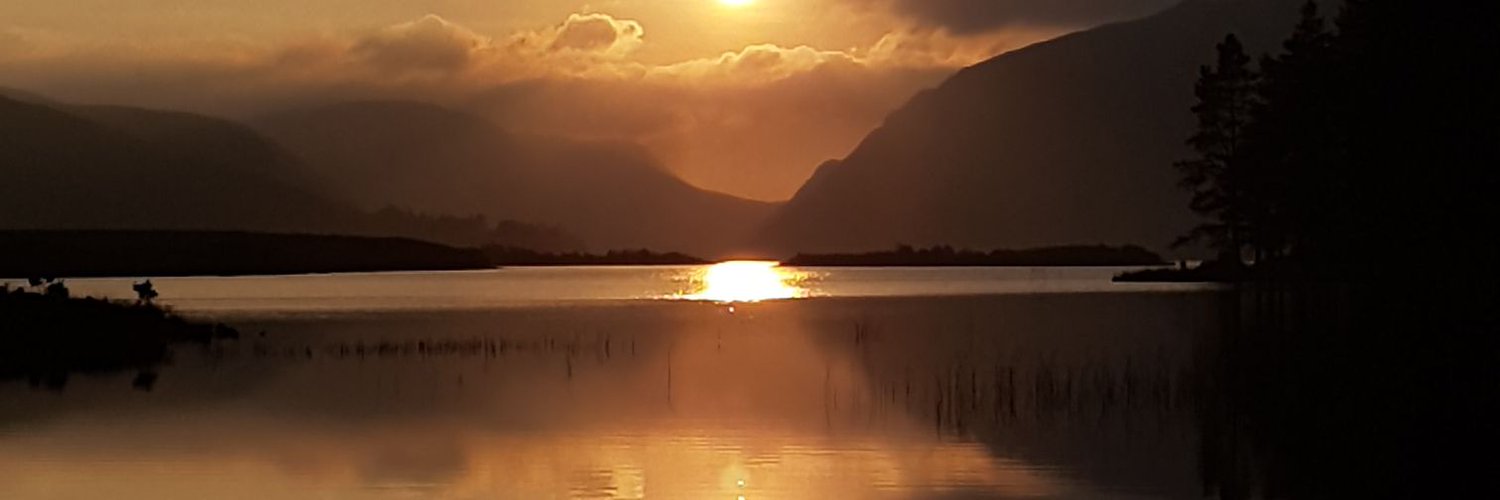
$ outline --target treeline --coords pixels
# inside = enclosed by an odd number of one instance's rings
[[[1500,75],[1490,66],[1499,49],[1496,2],[1421,2],[1406,0],[1347,0],[1330,23],[1310,1],[1279,53],[1253,59],[1232,35],[1219,44],[1216,64],[1203,68],[1196,88],[1198,129],[1189,142],[1198,155],[1178,164],[1184,185],[1193,190],[1192,208],[1207,219],[1182,241],[1201,241],[1218,250],[1217,268],[1246,277],[1237,295],[1227,296],[1225,336],[1218,344],[1211,388],[1217,403],[1204,405],[1203,456],[1229,456],[1205,467],[1204,493],[1230,498],[1447,498],[1473,495],[1472,478],[1489,473],[1483,461],[1412,458],[1485,455],[1496,417],[1500,318],[1500,240],[1489,234],[1500,208]]]
[[[1162,265],[1164,261],[1160,256],[1142,247],[1131,245],[1123,246],[1087,245],[1061,246],[1016,250],[977,251],[943,246],[919,248],[903,245],[891,251],[833,254],[798,254],[784,264],[796,266],[865,267],[922,266],[1007,266],[1019,267],[1032,266],[1144,266]]]
[[[62,277],[256,275],[427,270],[461,270],[493,267],[482,252],[456,248],[411,239],[289,234],[200,231],[0,231],[0,278]]]
[[[494,266],[563,266],[586,265],[695,265],[708,263],[704,259],[676,252],[659,253],[644,249],[634,250],[615,250],[600,254],[572,252],[552,253],[523,248],[500,246],[487,246],[482,249],[483,253]]]
[[[1495,245],[1474,230],[1494,223],[1497,160],[1496,83],[1470,55],[1495,54],[1496,43],[1486,6],[1425,6],[1420,2],[1349,0],[1330,23],[1311,0],[1302,8],[1301,19],[1278,53],[1252,58],[1232,33],[1217,46],[1217,62],[1203,68],[1195,89],[1198,129],[1188,142],[1197,155],[1178,164],[1183,186],[1193,191],[1191,208],[1207,220],[1181,239],[1179,244],[1207,243],[1224,263],[1254,262],[1259,276],[1348,280],[1413,264],[1453,266],[1494,276]]]

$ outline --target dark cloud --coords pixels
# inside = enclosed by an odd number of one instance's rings
[[[928,27],[942,28],[956,34],[974,34],[1010,26],[1085,26],[1143,16],[1157,11],[1184,0],[845,0],[852,3],[887,8],[896,14]]]

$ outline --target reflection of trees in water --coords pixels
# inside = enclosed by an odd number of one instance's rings
[[[1188,409],[1192,400],[1192,373],[1188,367],[1125,356],[1122,361],[1088,360],[1069,362],[1043,358],[1032,362],[1012,363],[1002,357],[980,360],[961,360],[945,366],[906,367],[898,373],[879,373],[861,402],[879,407],[897,407],[932,424],[938,433],[961,435],[984,431],[987,426],[1013,425],[1020,423],[1039,425],[1086,424],[1126,415],[1133,417],[1153,416],[1161,418]]]
[[[635,336],[617,339],[612,335],[593,335],[585,337],[576,336],[564,338],[553,337],[520,339],[500,337],[442,338],[397,341],[383,340],[335,342],[320,344],[274,346],[266,343],[252,343],[249,355],[259,358],[304,358],[335,359],[455,357],[460,358],[495,358],[513,355],[562,354],[571,358],[586,355],[609,359],[622,352],[633,357],[638,348]],[[221,350],[216,352],[217,356],[233,356],[236,352]]]
[[[893,418],[918,423],[943,440],[971,441],[984,445],[994,456],[1055,470],[1092,488],[1158,497],[1195,497],[1197,492],[1193,431],[1200,369],[1193,358],[1194,321],[1174,325],[1161,319],[1209,301],[1202,297],[1120,296],[1105,297],[997,298],[980,303],[994,315],[920,329],[897,318],[862,318],[846,322],[844,331],[823,331],[821,342],[829,352],[848,357],[858,375],[841,379],[835,371],[827,396],[833,431],[881,425]],[[954,319],[954,312],[945,310],[940,318]],[[1021,321],[1020,310],[1031,316]]]
[[[219,346],[209,350],[208,357],[218,363],[247,356],[252,359],[310,362],[337,362],[385,359],[397,360],[461,361],[470,359],[501,360],[508,358],[536,357],[561,358],[568,378],[573,378],[576,360],[591,359],[598,363],[606,363],[621,357],[633,359],[645,348],[635,335],[616,335],[607,333],[589,335],[547,336],[528,335],[515,337],[496,335],[465,337],[441,337],[395,340],[361,340],[333,341],[315,344],[283,344],[261,340],[252,342],[244,349],[237,345]]]
[[[1224,307],[1225,330],[1200,355],[1211,369],[1204,381],[1199,415],[1205,490],[1224,498],[1276,497],[1281,498],[1434,498],[1474,491],[1469,481],[1488,472],[1490,459],[1475,459],[1488,451],[1486,436],[1495,402],[1494,322],[1446,292],[1429,289],[1414,297],[1413,288],[1365,284],[1352,286],[1262,284],[1227,298]]]

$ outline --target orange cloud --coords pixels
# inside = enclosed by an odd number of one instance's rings
[[[458,72],[469,68],[479,56],[493,45],[489,39],[437,16],[430,14],[419,19],[381,29],[355,41],[348,51],[351,55],[387,70],[410,70],[446,73]]]
[[[844,65],[861,64],[853,55],[838,51],[824,51],[805,46],[787,48],[774,45],[752,45],[737,52],[726,52],[718,57],[693,60],[671,65],[652,68],[648,76],[660,79],[699,79],[712,80],[716,83],[763,84],[814,70],[826,64],[839,64]]]
[[[642,44],[645,32],[640,23],[632,20],[618,20],[604,14],[573,14],[562,26],[557,28],[548,47],[552,50],[573,50],[623,56],[634,50]]]

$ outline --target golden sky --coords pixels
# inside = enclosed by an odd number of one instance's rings
[[[1088,25],[1150,12],[1171,0],[754,0],[740,6],[719,0],[205,0],[0,0],[0,84],[71,101],[147,106],[247,118],[288,108],[351,99],[418,99],[486,116],[512,129],[592,139],[625,139],[646,145],[666,167],[697,186],[771,201],[790,197],[821,161],[843,156],[888,113],[920,89],[934,85],[955,70],[1010,49]]]

